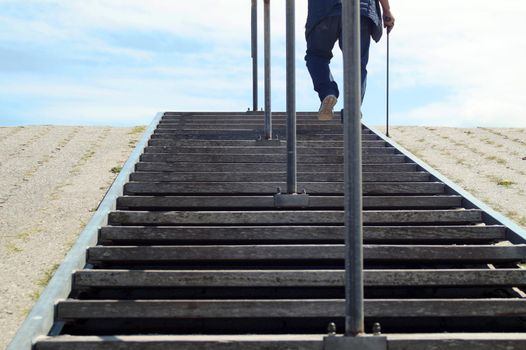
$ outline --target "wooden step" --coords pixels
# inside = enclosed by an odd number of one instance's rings
[[[121,226],[105,226],[100,229],[100,242],[125,242],[129,241],[146,243],[153,242],[157,244],[165,242],[200,242],[197,244],[210,244],[206,242],[241,242],[245,243],[256,242],[308,241],[321,242],[343,242],[343,226],[233,226],[183,227]],[[505,228],[501,226],[470,226],[367,226],[363,227],[364,241],[369,242],[387,241],[392,242],[419,241],[442,242],[461,242],[500,241],[505,239]]]
[[[340,244],[310,245],[241,245],[187,246],[98,246],[89,248],[87,263],[114,262],[172,262],[195,261],[268,261],[276,260],[280,261],[329,260],[344,260],[344,245]],[[507,246],[477,245],[462,246],[446,245],[364,245],[364,261],[404,261],[435,262],[440,261],[461,262],[465,263],[473,261],[480,262],[514,262],[526,260],[526,245]]]
[[[344,287],[344,270],[258,270],[254,271],[240,270],[183,271],[163,270],[156,271],[132,270],[81,270],[74,274],[74,288],[80,289],[91,288],[110,288],[127,287],[150,288],[219,287]],[[463,269],[429,270],[364,270],[364,285],[368,287],[373,286],[392,287],[409,286],[413,287],[446,286],[497,286],[520,287],[526,285],[526,269]]]
[[[243,122],[258,123],[262,127],[264,124],[265,119],[263,115],[214,115],[212,116],[197,115],[189,117],[164,117],[160,120],[158,125],[169,124],[183,124],[187,123],[196,124],[219,123],[229,123],[234,124],[238,122]],[[302,124],[342,125],[340,114],[339,112],[335,112],[335,118],[329,121],[322,121],[318,120],[317,115],[296,115],[296,122]],[[287,116],[272,113],[272,125],[279,124],[287,124]],[[372,131],[363,125],[362,126],[362,131],[369,132]]]
[[[190,212],[180,211],[151,212],[145,211],[116,211],[109,214],[108,225],[231,225],[332,225],[343,225],[344,214],[342,210],[296,210],[294,211],[195,211]],[[363,211],[363,221],[365,225],[382,224],[414,224],[453,223],[457,224],[464,223],[480,223],[482,219],[482,211],[478,210],[383,210],[379,211]]]
[[[282,155],[286,156],[286,145],[278,147],[265,147],[257,146],[249,147],[245,146],[235,147],[197,147],[165,146],[149,146],[145,148],[144,152],[158,154],[166,153],[177,154],[202,154],[225,155],[229,154],[258,155]],[[323,147],[319,148],[305,147],[297,147],[297,155],[312,155],[343,156],[343,148],[335,147]],[[395,148],[391,147],[362,147],[362,153],[366,155],[382,155],[395,154]]]
[[[165,133],[169,134],[175,132],[186,130],[201,130],[205,131],[216,130],[259,130],[264,128],[264,122],[252,122],[246,121],[244,122],[222,122],[218,123],[198,122],[190,123],[168,124],[164,123],[159,125],[156,129],[155,132],[160,134]],[[323,133],[329,132],[336,133],[343,133],[343,127],[341,123],[337,124],[337,123],[324,124],[320,123],[303,123],[301,122],[296,125],[297,134],[315,132]],[[273,131],[282,133],[286,132],[286,124],[284,121],[279,123],[273,123],[272,127]],[[363,134],[368,135],[372,133],[366,131],[362,131]]]
[[[169,124],[200,123],[198,124],[219,123],[231,123],[244,122],[259,123],[260,126],[265,120],[264,115],[260,114],[254,115],[222,115],[210,116],[174,117],[172,116],[168,117],[164,117],[160,120],[159,125]],[[339,114],[337,111],[334,119],[327,121],[322,121],[318,120],[317,115],[296,115],[297,123],[302,124],[308,123],[306,124],[341,125],[341,119]],[[272,117],[272,124],[274,125],[278,123],[286,124],[287,120],[287,116],[283,115],[275,115],[273,112]],[[363,131],[371,131],[363,126],[362,126]]]
[[[275,201],[273,196],[162,196],[126,196],[117,198],[117,210],[134,210],[148,208],[150,211],[152,208],[168,210],[201,208],[211,208],[215,209],[240,208],[246,209],[257,208],[275,208]],[[453,208],[457,208],[461,207],[462,201],[462,196],[436,195],[430,196],[365,196],[363,199],[363,206],[368,209],[379,208],[399,209],[408,208],[431,208],[436,209]],[[343,196],[310,196],[308,208],[343,208],[344,202]]]
[[[174,124],[197,123],[201,124],[216,123],[229,123],[246,122],[263,124],[265,119],[263,115],[246,115],[244,116],[204,116],[182,117],[164,117],[160,120],[159,125]],[[341,119],[339,115],[330,121],[321,121],[316,118],[318,117],[313,115],[311,116],[297,116],[297,123],[302,124],[313,124],[336,125],[341,125]],[[272,124],[287,124],[287,117],[282,115],[272,115]],[[362,131],[371,131],[364,127],[363,126]]]
[[[286,163],[246,163],[242,164],[236,163],[214,163],[213,167],[208,163],[182,162],[176,163],[154,162],[138,162],[135,167],[135,171],[165,171],[188,172],[286,172]],[[398,164],[364,164],[362,168],[363,172],[409,172],[416,171],[417,167],[415,163],[402,163]],[[297,165],[297,170],[299,173],[306,172],[336,172],[341,173],[343,170],[343,164],[300,164]]]
[[[187,129],[196,130],[212,130],[216,128],[227,129],[245,128],[255,130],[262,130],[264,127],[264,120],[213,120],[209,121],[190,121],[168,122],[160,122],[156,130],[161,132],[166,131],[183,130]],[[330,132],[337,131],[342,132],[343,126],[340,122],[322,123],[318,121],[300,121],[295,124],[300,133],[305,130],[308,131],[316,129],[325,132]],[[273,121],[272,126],[273,132],[278,131],[282,132],[286,130],[287,125],[286,121]],[[365,134],[371,134],[370,130],[361,130]]]
[[[153,350],[165,350],[169,349],[186,350],[291,350],[323,350],[323,335],[292,335],[288,336],[276,335],[226,336],[221,335],[209,336],[204,335],[196,336],[159,335],[87,336],[75,336],[63,335],[58,337],[41,337],[35,345],[35,350]],[[480,350],[511,350],[508,348],[484,348]]]
[[[160,153],[146,153],[140,156],[140,161],[145,162],[185,162],[208,163],[281,163],[286,164],[287,158],[285,154],[249,154],[245,155],[241,154],[182,154]],[[330,155],[314,156],[299,154],[297,160],[299,164],[303,163],[310,164],[343,164],[343,156]],[[407,158],[403,155],[393,155],[365,155],[363,158],[363,164],[387,164],[404,163]]]
[[[56,307],[56,316],[58,320],[102,319],[121,318],[225,318],[270,318],[299,317],[303,318],[332,317],[343,317],[345,313],[345,300],[326,300],[252,300],[248,301],[232,300],[173,301],[169,300],[134,300],[130,301],[112,300],[99,300],[87,301],[67,300],[59,302]],[[519,317],[523,317],[526,312],[526,300],[520,299],[439,299],[378,299],[364,301],[365,317]]]
[[[254,140],[182,140],[160,139],[149,139],[148,146],[186,147],[254,147],[256,144]],[[297,141],[297,147],[302,148],[312,148],[316,149],[321,148],[335,148],[343,150],[343,141]],[[382,140],[363,140],[361,145],[365,148],[378,147],[386,147],[387,143]],[[286,141],[282,141],[281,146],[256,146],[259,147],[267,148],[282,147],[286,147]]]
[[[307,334],[289,335],[281,335],[277,334],[267,335],[157,335],[123,336],[77,336],[41,337],[35,346],[35,350],[145,350],[164,350],[168,349],[189,350],[239,350],[243,349],[252,350],[324,350],[323,339],[326,335]],[[423,333],[419,334],[387,334],[388,350],[524,350],[526,346],[526,333]]]
[[[244,122],[234,123],[230,122],[224,123],[212,124],[205,122],[195,122],[193,123],[185,123],[173,125],[163,124],[157,127],[154,132],[159,134],[164,133],[169,134],[187,130],[194,131],[200,130],[206,132],[220,130],[250,130],[255,131],[264,130],[264,122]],[[296,127],[297,134],[308,133],[334,133],[343,134],[343,125],[340,123],[329,123],[325,124],[321,123],[305,123],[299,122]],[[272,129],[273,133],[286,134],[286,123],[273,124]],[[368,130],[362,130],[362,135],[374,135]]]
[[[163,114],[163,118],[173,118],[182,117],[186,118],[201,117],[226,117],[239,116],[243,117],[250,116],[258,116],[260,117],[264,115],[264,111],[258,111],[254,112],[250,111],[234,111],[236,112],[229,111],[225,112],[209,111],[194,111],[190,112],[186,111],[167,111]],[[314,112],[302,111],[297,111],[297,117],[316,117],[318,113]],[[272,114],[273,117],[286,117],[287,113],[283,111],[273,111]]]
[[[193,124],[207,124],[228,123],[233,124],[238,123],[257,123],[261,126],[265,119],[263,115],[248,115],[244,116],[217,116],[213,117],[205,116],[195,116],[190,118],[186,117],[163,117],[159,122],[158,126],[169,125],[174,125],[190,123]],[[317,119],[317,116],[301,116],[297,118],[297,124],[336,125],[342,125],[340,117],[327,121],[321,121]],[[272,124],[287,124],[287,117],[279,115],[272,116]],[[370,130],[362,126],[362,131],[370,132]]]
[[[168,182],[130,182],[124,185],[124,193],[128,195],[139,194],[146,194],[163,196],[181,194],[230,194],[247,195],[254,194],[265,195],[263,194],[271,195],[277,193],[277,188],[287,189],[287,182],[215,182],[211,183],[205,182],[186,183]],[[374,195],[427,194],[443,194],[446,186],[440,182],[409,182],[377,183],[363,182],[363,195]],[[330,183],[324,182],[301,182],[297,184],[299,189],[305,189],[307,193],[315,195],[320,194],[329,194],[334,195],[343,194],[344,190],[344,184],[340,182],[334,182]]]
[[[255,140],[261,137],[264,134],[262,130],[257,131],[240,129],[238,130],[225,130],[217,129],[208,131],[200,130],[192,130],[176,131],[169,133],[153,133],[150,139],[162,139],[179,140],[183,139],[210,140]],[[343,141],[343,134],[333,134],[323,133],[319,134],[306,133],[302,134],[297,134],[297,141]],[[368,141],[379,140],[378,136],[374,134],[362,134],[362,140]],[[286,139],[286,134],[283,130],[281,133],[275,133],[275,139],[284,140]]]
[[[135,172],[130,175],[130,181],[141,182],[256,182],[276,182],[283,181],[287,176],[286,172],[224,172],[220,173],[216,172],[212,173],[206,172],[183,173],[179,172]],[[391,173],[367,172],[362,174],[362,178],[364,182],[424,182],[429,181],[430,175],[426,172],[397,172]],[[310,173],[297,173],[298,182],[343,182],[343,173],[332,173],[312,172]]]
[[[168,111],[163,114],[163,119],[182,118],[188,118],[188,119],[201,117],[202,118],[215,118],[222,117],[226,118],[239,117],[257,117],[264,118],[264,111],[239,111],[234,112],[230,111],[224,112],[199,111],[195,112]],[[297,111],[296,118],[317,118],[317,112],[301,111]],[[284,111],[272,111],[272,118],[286,118],[288,114]]]

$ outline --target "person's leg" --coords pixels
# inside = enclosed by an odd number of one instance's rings
[[[367,66],[369,59],[369,55],[370,45],[371,41],[372,21],[368,18],[361,17],[361,36],[360,40],[361,48],[361,101],[363,102],[366,90],[367,84],[367,76],[368,72],[367,70]]]
[[[371,38],[372,23],[370,19],[366,17],[361,17],[360,45],[361,47],[361,98],[362,103],[365,95],[367,83],[367,66],[369,59],[369,53]],[[340,34],[339,44],[341,50],[343,41],[342,38],[342,34]]]
[[[314,89],[318,94],[321,102],[326,97],[330,95],[339,96],[339,92],[337,84],[334,80],[329,67],[330,62],[333,56],[332,51],[335,43],[339,36],[339,26],[340,16],[332,16],[326,18],[317,25],[306,37],[307,45],[307,50],[305,58],[307,67],[313,82]]]

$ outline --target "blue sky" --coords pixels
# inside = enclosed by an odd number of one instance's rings
[[[147,124],[158,111],[177,110],[243,111],[251,106],[250,0],[196,0],[192,1],[144,0],[0,0],[0,125],[41,124],[59,124],[126,125]],[[417,125],[526,127],[524,90],[526,86],[526,44],[522,23],[526,13],[526,1],[508,0],[497,3],[487,0],[390,0],[398,23],[391,36],[391,121],[398,125]],[[272,110],[285,110],[285,16],[284,0],[272,1]],[[376,125],[383,124],[385,113],[385,40],[372,46],[367,96],[363,107],[365,119]],[[315,111],[319,104],[303,61],[305,47],[303,31],[307,0],[297,0],[297,110]],[[341,54],[336,49],[332,72],[341,85],[342,75]],[[262,19],[260,20],[260,106],[263,99]],[[263,1],[259,1],[259,13],[262,18]]]

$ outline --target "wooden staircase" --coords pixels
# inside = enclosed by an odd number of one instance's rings
[[[230,113],[165,113],[118,201],[117,210],[109,214],[108,225],[100,229],[98,245],[87,250],[87,266],[73,275],[73,290],[69,298],[56,304],[53,335],[37,339],[35,350],[132,349],[320,349],[329,323],[335,322],[340,333],[344,327],[342,127],[339,120],[319,123],[314,114],[298,113],[298,186],[309,194],[308,208],[276,208],[273,196],[279,188],[286,189],[286,146],[256,146],[255,139],[261,134],[262,114]],[[526,259],[526,244],[510,244],[506,227],[487,223],[482,210],[466,208],[462,197],[457,195],[367,128],[363,129],[365,311],[367,331],[372,331],[373,323],[380,322],[390,350],[473,349],[526,350],[526,301],[520,288],[526,286],[526,271],[516,265]],[[285,135],[285,114],[274,114],[274,134]]]

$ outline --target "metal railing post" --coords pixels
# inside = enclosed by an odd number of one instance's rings
[[[344,179],[345,201],[345,258],[346,306],[345,329],[345,336],[356,336],[364,333],[363,273],[362,188],[362,161],[361,138],[361,119],[360,115],[361,103],[360,19],[360,2],[356,0],[344,0],[342,14],[344,77]]]
[[[295,52],[295,0],[286,0],[286,80],[287,128],[287,194],[282,194],[280,190],[274,197],[274,205],[278,208],[305,208],[309,206],[309,196],[304,189],[302,194],[297,194],[297,158],[296,135],[296,95]]]
[[[258,34],[257,26],[258,24],[257,14],[258,16],[257,5],[257,0],[252,0],[251,15],[251,46],[252,64],[253,94],[253,110],[255,113],[258,109]]]
[[[387,42],[386,63],[386,136],[390,137],[389,132],[389,98],[390,76],[390,58],[389,37],[389,33],[387,30]]]
[[[270,45],[270,0],[264,0],[264,48],[265,84],[265,139],[269,140],[272,139],[272,127],[271,104],[271,76],[270,72],[271,68]]]
[[[287,102],[287,194],[293,194],[297,193],[297,158],[296,135],[296,96],[295,53],[295,0],[286,0],[286,68]]]

